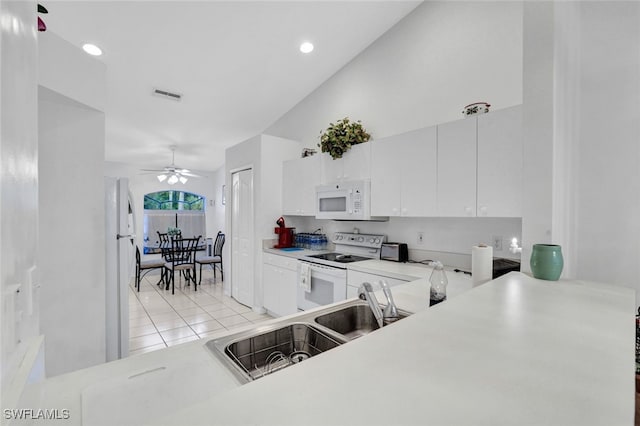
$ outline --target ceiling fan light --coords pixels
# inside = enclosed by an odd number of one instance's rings
[[[164,182],[162,181],[166,180],[167,176],[164,174],[159,174],[161,175],[157,175],[157,178],[159,182]]]
[[[168,178],[167,182],[169,185],[173,185],[178,182],[178,177],[174,174],[175,175],[172,175]]]
[[[182,184],[186,184],[186,183],[188,180],[189,179],[183,176],[180,176],[179,179]]]

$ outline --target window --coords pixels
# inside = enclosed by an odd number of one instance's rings
[[[183,237],[206,237],[205,204],[205,198],[197,194],[174,190],[166,190],[144,195],[144,222],[143,226],[144,242],[144,253],[157,253],[158,239],[157,232],[166,233],[169,227],[176,227],[180,229]]]

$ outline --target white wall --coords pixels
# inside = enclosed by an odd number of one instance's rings
[[[193,171],[203,176],[202,178],[191,178],[184,184],[169,185],[158,181],[155,174],[141,174],[140,169],[149,167],[146,165],[132,165],[114,162],[104,162],[104,176],[117,177],[127,177],[129,181],[129,189],[134,201],[135,215],[136,243],[142,251],[143,241],[144,195],[150,193],[169,189],[186,191],[206,197],[206,205],[205,210],[207,235],[202,238],[210,237],[214,238],[220,228],[220,221],[224,221],[224,209],[221,205],[221,197],[220,193],[222,184],[218,180],[224,167],[217,171]]]
[[[104,105],[104,92],[93,88],[106,85],[106,66],[50,32],[40,38],[39,55],[39,99],[38,116],[39,160],[39,262],[41,285],[41,329],[45,337],[47,375],[52,376],[105,362],[105,224],[103,164],[104,160],[105,116],[103,112],[81,102],[85,100],[95,105]],[[74,85],[79,80],[90,81],[91,92],[83,95],[84,84]]]
[[[301,102],[266,130],[265,133],[302,141],[305,147],[317,146],[319,132],[331,122],[346,116],[360,120],[375,139],[461,118],[464,105],[480,101],[489,102],[494,110],[522,103],[522,2],[447,2],[429,1],[423,3]]]
[[[32,1],[1,1],[0,6],[0,204],[0,297],[1,348],[0,389],[3,408],[14,408],[27,378],[19,372],[24,368],[29,372],[32,366],[24,365],[30,357],[26,356],[29,351],[38,350],[30,347],[39,334],[39,289],[29,286],[29,269],[36,265],[36,256],[38,232],[38,190],[37,89],[37,58],[36,3]],[[10,287],[23,283],[20,294]],[[14,315],[21,311],[21,318]],[[33,278],[37,281],[37,270]]]
[[[629,285],[640,290],[640,57],[640,2],[622,2],[608,3],[590,2],[579,5],[581,43],[580,48],[581,76],[579,90],[580,125],[578,138],[580,153],[574,175],[579,184],[576,210],[579,214],[576,221],[577,259],[577,277]],[[599,104],[603,108],[593,108]]]
[[[313,232],[319,228],[331,238],[334,232],[350,232],[357,227],[361,233],[383,234],[387,236],[387,240],[393,242],[402,242],[408,244],[411,260],[417,261],[426,259],[448,261],[450,265],[470,269],[471,261],[471,247],[480,243],[492,244],[493,237],[502,237],[502,250],[494,250],[494,256],[515,259],[519,259],[521,255],[509,253],[510,240],[515,237],[520,241],[522,222],[520,218],[391,218],[386,222],[357,222],[318,220],[314,218],[286,216],[286,225],[296,227],[296,232]],[[417,244],[417,232],[422,232],[424,236],[423,244]],[[441,258],[433,251],[441,253]],[[454,254],[463,256],[448,256]],[[270,238],[276,238],[275,234]]]
[[[262,309],[262,300],[263,296],[261,271],[262,265],[262,239],[272,239],[276,219],[281,215],[282,201],[282,162],[300,156],[300,146],[299,142],[268,135],[258,135],[246,141],[226,149],[225,162],[226,182],[231,183],[231,175],[233,171],[246,168],[252,168],[253,172],[254,210],[254,238],[253,242],[254,262],[254,307],[258,310]],[[232,261],[230,256],[233,237],[231,233],[231,208],[226,213],[227,242],[224,249],[224,256]],[[232,276],[230,263],[225,263],[225,280],[224,287],[226,294],[231,294],[231,286]],[[230,188],[227,188],[227,202],[232,203]]]

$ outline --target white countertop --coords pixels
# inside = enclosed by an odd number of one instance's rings
[[[32,403],[44,408],[73,408],[70,415],[93,420],[82,424],[250,425],[493,425],[634,425],[634,328],[635,293],[631,289],[581,281],[540,281],[521,273],[511,273],[373,333],[242,387],[204,347],[202,340],[50,379],[29,389]],[[164,382],[152,378],[165,370],[148,373],[146,385],[125,387],[104,380],[125,380],[130,372],[154,369],[171,360],[175,375],[168,374]],[[404,295],[423,296],[426,280],[392,288],[398,305],[403,308]],[[109,391],[103,405],[85,403],[81,395],[100,398],[99,387],[91,395],[90,386],[102,386]],[[78,407],[89,408],[93,413],[77,412]],[[56,425],[81,423],[55,420]],[[189,368],[197,368],[202,374],[189,373]]]

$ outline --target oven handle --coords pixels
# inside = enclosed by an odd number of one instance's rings
[[[338,277],[346,275],[346,269],[338,268],[319,264],[302,260],[298,262],[307,264],[312,272],[317,272],[329,275]]]

